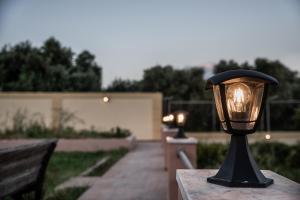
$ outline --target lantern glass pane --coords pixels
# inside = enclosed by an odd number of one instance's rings
[[[219,85],[214,85],[213,88],[214,96],[216,107],[220,121],[223,122],[225,120],[224,117],[222,106],[221,99],[220,90]]]
[[[256,80],[248,80],[250,79],[244,80],[240,78],[236,81],[232,80],[228,83],[225,82],[226,106],[227,104],[228,113],[232,128],[240,130],[250,130],[254,127],[254,123],[257,119],[261,106],[264,89],[264,83]]]

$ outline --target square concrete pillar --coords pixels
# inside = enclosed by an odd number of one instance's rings
[[[178,139],[176,139],[172,137],[168,137],[166,138],[167,146],[167,157],[168,179],[168,199],[171,200],[177,200],[178,198],[178,187],[176,181],[176,170],[179,169],[185,169],[185,167],[183,163],[179,157],[177,153],[180,150],[184,151],[194,168],[198,167],[197,166],[197,154],[196,156],[197,149],[197,145],[198,141],[194,138]]]
[[[207,178],[215,175],[218,170],[202,169],[200,170],[177,170],[176,178],[179,188],[179,193],[181,200],[197,200],[201,199],[218,200],[220,199],[225,200],[233,200],[237,199],[242,200],[296,200],[300,199],[300,184],[286,178],[271,171],[267,170],[262,170],[263,174],[267,177],[272,178],[275,183],[266,188],[246,188],[226,187],[210,183],[207,182]]]
[[[166,171],[167,169],[167,151],[166,138],[169,137],[173,137],[177,134],[178,130],[178,128],[172,128],[162,127],[161,130],[161,138],[162,144],[164,151],[164,167]]]

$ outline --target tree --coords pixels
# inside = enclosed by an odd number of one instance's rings
[[[65,66],[68,70],[71,66],[72,68],[72,62],[73,56],[74,54],[70,48],[62,47],[59,41],[54,38],[55,37],[50,37],[50,38],[46,40],[41,48],[41,53],[42,51],[43,56],[47,61],[48,64],[52,66],[59,65]]]
[[[204,74],[203,68],[198,67],[194,67],[183,69],[173,69],[173,67],[169,65],[164,67],[160,66],[155,66],[149,69],[145,70],[142,82],[143,86],[143,91],[152,92],[162,92],[166,96],[171,96],[175,99],[184,100],[199,99],[203,99],[207,98],[207,97],[204,91],[205,86],[205,82],[203,78]]]
[[[124,80],[120,79],[116,79],[108,86],[106,91],[111,92],[138,92],[142,90],[142,88],[141,81]]]
[[[244,69],[253,70],[254,68],[255,67],[251,66],[246,62],[242,63],[241,65],[236,62],[232,60],[227,61],[225,60],[220,60],[219,63],[218,63],[214,66],[214,70],[213,70],[215,74],[230,70],[240,69]]]
[[[291,70],[280,62],[281,61],[270,61],[266,59],[261,58],[257,58],[255,61],[255,68],[256,70],[267,74],[273,76],[278,79],[279,83],[280,83],[278,87],[276,88],[270,88],[270,95],[273,96],[277,95],[277,98],[284,99],[290,99],[294,98],[294,93],[295,89],[299,88],[298,82],[299,78],[297,76],[297,72]]]
[[[99,87],[97,86],[101,85],[101,69],[97,64],[95,60],[95,56],[88,51],[84,49],[77,57],[75,61],[76,65],[76,66],[72,68],[71,73],[71,81],[74,85],[73,90],[77,91],[76,90],[76,88],[82,88],[79,90],[88,91],[99,91]],[[80,82],[80,85],[78,85],[78,82]]]
[[[13,47],[8,46],[4,46],[0,53],[0,59],[1,89],[5,91],[23,91],[28,89],[32,91],[36,91],[43,87],[43,81],[46,76],[46,67],[39,49],[32,47],[30,43],[27,41],[18,44]]]
[[[75,66],[73,63],[73,53],[71,49],[62,46],[59,41],[54,38],[49,38],[40,48],[32,46],[30,42],[22,42],[13,46],[5,45],[0,52],[0,90],[5,91],[101,91],[101,76],[102,74],[101,67],[97,65],[94,55],[87,51],[84,51],[77,56]]]
[[[95,67],[99,67],[95,61],[95,56],[88,51],[86,50],[84,50],[78,55],[75,61],[77,69],[82,72],[85,72],[89,71],[91,68]]]

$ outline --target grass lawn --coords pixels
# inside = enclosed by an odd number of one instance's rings
[[[50,161],[48,165],[46,176],[45,184],[44,188],[46,188],[46,196],[53,193],[55,187],[70,178],[78,175],[86,169],[94,164],[99,160],[109,153],[104,153],[102,150],[97,152],[58,152],[53,154]]]
[[[115,162],[129,151],[126,149],[120,149],[116,150],[109,151],[87,152],[55,152],[52,156],[47,168],[46,177],[44,184],[44,193],[45,191],[44,200],[75,200],[79,198],[83,192],[87,189],[86,187],[70,188],[62,190],[54,191],[55,187],[72,177],[78,176],[82,172],[96,163],[96,162],[104,157],[109,156]],[[97,169],[97,171],[101,171],[101,174],[105,173],[113,164],[112,162],[110,166],[106,166],[102,169]],[[25,200],[30,200],[34,199],[32,194],[27,194],[23,196]],[[5,198],[5,200],[12,200],[9,198]]]
[[[104,164],[97,168],[89,174],[87,175],[90,176],[101,176],[112,166],[121,158],[129,151],[125,149],[121,149],[119,150],[111,151],[109,155],[110,156],[109,158]]]
[[[45,183],[44,187],[46,200],[74,200],[78,198],[87,188],[72,188],[56,192],[54,191],[55,187],[72,177],[77,176],[89,167],[93,165],[99,160],[106,156],[110,156],[110,160],[107,165],[104,166],[97,169],[97,172],[93,173],[93,174],[98,176],[103,174],[116,162],[129,151],[126,149],[119,149],[105,152],[104,151],[92,152],[57,152],[53,154],[49,163],[47,170]]]
[[[56,192],[53,196],[47,197],[46,200],[75,200],[79,198],[87,189],[86,187],[80,187],[76,188],[70,188]]]

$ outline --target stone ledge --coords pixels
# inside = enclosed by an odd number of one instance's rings
[[[207,169],[199,170],[180,170],[182,169],[176,171],[176,178],[181,195],[183,200],[215,200],[219,199],[226,200],[238,199],[257,200],[263,200],[267,199],[278,200],[298,200],[300,196],[300,184],[288,179],[273,172],[268,170],[262,170],[262,171],[266,177],[274,179],[274,184],[266,188],[233,188],[221,186],[209,183],[206,181],[207,177],[214,176],[217,172],[217,170],[211,170]]]
[[[55,150],[57,152],[70,152],[74,151],[85,152],[93,152],[102,150],[106,151],[120,148],[124,148],[133,149],[136,147],[137,143],[135,136],[129,136],[126,138],[89,138],[67,139],[59,139],[58,143]],[[40,141],[44,139],[1,139],[0,142],[0,149],[5,148],[17,146],[27,144],[35,143]]]
[[[179,138],[181,139],[171,137],[167,137],[166,139],[167,143],[176,144],[197,144],[198,142],[198,140],[192,137],[186,138],[181,138],[183,139]]]

